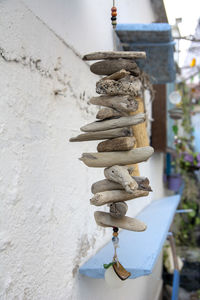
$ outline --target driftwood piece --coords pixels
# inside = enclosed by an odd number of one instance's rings
[[[129,278],[131,275],[131,273],[126,270],[119,261],[116,263],[114,263],[112,267],[113,267],[113,269],[117,275],[121,280],[125,280]]]
[[[146,230],[147,226],[142,222],[134,218],[132,218],[125,216],[123,218],[117,219],[112,217],[109,213],[98,211],[97,211],[94,213],[94,217],[96,222],[99,226],[106,227],[116,227],[132,231],[141,232]]]
[[[138,184],[138,189],[141,190],[152,191],[151,187],[149,185],[149,179],[147,177],[133,176],[132,176],[136,181]]]
[[[183,113],[183,109],[182,108],[178,108],[178,106],[176,109],[176,107],[167,111],[170,113],[177,113],[182,115]]]
[[[117,81],[108,79],[103,79],[99,80],[96,84],[96,91],[98,94],[115,95],[127,95],[127,94],[135,96],[139,96],[141,92],[142,88],[142,84],[141,80],[136,77],[130,75],[125,77],[124,78]]]
[[[137,114],[139,115],[124,117],[122,117],[115,119],[106,120],[93,122],[85,125],[80,128],[82,132],[83,131],[86,132],[90,132],[106,130],[124,127],[138,124],[145,121],[145,114]]]
[[[78,135],[77,137],[73,137],[68,141],[73,142],[77,142],[88,141],[97,140],[110,139],[120,137],[132,136],[132,128],[128,127],[122,127],[124,128],[120,128],[103,131],[91,132],[86,133]]]
[[[124,190],[123,186],[121,184],[111,181],[107,179],[103,179],[103,180],[98,181],[92,184],[91,188],[91,192],[94,194],[106,191],[115,190]]]
[[[133,127],[132,127],[134,135],[134,136],[136,139],[136,147],[144,147],[149,145],[149,140],[147,132],[146,123],[147,122],[143,122],[143,123],[137,125]],[[132,115],[134,115],[138,113],[144,113],[145,110],[144,105],[144,100],[141,98],[137,98],[138,107],[137,111],[129,113]],[[134,165],[134,170],[131,175],[135,176],[139,176],[140,174],[139,170],[138,165]]]
[[[131,72],[127,72],[127,71],[123,69],[110,75],[103,78],[101,79],[104,80],[119,80],[131,74],[129,73]]]
[[[110,215],[115,218],[121,218],[126,215],[126,213],[128,209],[128,205],[124,202],[117,202],[115,203],[111,203],[110,206]]]
[[[106,191],[99,193],[95,194],[90,200],[91,205],[100,206],[114,202],[122,202],[140,197],[148,196],[149,193],[147,191],[137,190],[133,191],[133,193],[131,194],[123,190],[114,190],[110,191]]]
[[[123,165],[139,163],[140,162],[145,161],[152,155],[154,151],[152,147],[147,147],[138,148],[128,151],[108,152],[102,153],[104,152],[90,153],[83,153],[81,158],[79,159],[82,161],[89,167],[110,167],[114,165]]]
[[[133,171],[133,167],[128,165],[126,166],[122,166],[127,169],[130,175]]]
[[[97,119],[105,120],[105,119],[117,117],[126,116],[128,115],[126,113],[122,113],[114,109],[107,107],[108,108],[103,108],[99,110],[96,116]]]
[[[94,105],[109,107],[121,112],[132,112],[137,110],[138,108],[138,102],[129,95],[125,95],[123,96],[103,96],[95,97],[91,98],[89,102]]]
[[[109,180],[111,180],[120,184],[123,186],[127,193],[131,193],[138,188],[138,184],[137,183],[130,175],[127,169],[122,167],[122,166],[115,165],[113,166],[105,169],[104,172],[105,177]]]
[[[100,52],[95,52],[87,54],[83,56],[83,60],[93,60],[110,59],[125,58],[129,59],[146,58],[146,54],[145,52],[133,51],[98,51]]]
[[[100,61],[93,64],[90,67],[91,72],[98,75],[110,75],[121,70],[122,69],[124,69],[129,72],[135,76],[139,76],[140,72],[140,70],[136,63],[134,61],[125,59],[107,59],[109,60]]]
[[[135,138],[133,137],[118,137],[120,138],[110,139],[102,142],[98,144],[97,148],[98,152],[104,152],[121,151],[127,151],[132,149],[135,143]]]
[[[120,184],[107,179],[102,179],[104,180],[101,180],[92,184],[91,188],[91,192],[94,194],[106,191],[115,190],[124,190],[124,187]],[[149,181],[147,177],[136,177],[135,175],[134,180],[137,182],[138,186],[138,190],[148,191],[152,191],[151,187],[149,185]]]
[[[149,145],[149,140],[147,132],[146,122],[142,123],[144,124],[137,125],[136,127],[133,127],[134,136],[135,136],[137,143],[137,147],[144,147]],[[145,109],[144,108],[144,100],[140,98],[137,98],[138,105],[138,109],[137,112],[132,112],[131,115],[136,115],[142,113],[144,113]]]

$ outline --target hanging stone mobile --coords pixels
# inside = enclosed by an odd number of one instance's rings
[[[99,120],[81,127],[82,134],[70,139],[71,142],[78,142],[94,140],[105,140],[98,144],[96,153],[83,153],[80,160],[88,166],[93,167],[104,168],[105,179],[99,181],[93,184],[91,188],[93,196],[90,200],[91,205],[99,206],[108,205],[110,210],[109,212],[96,211],[94,215],[96,223],[101,227],[113,227],[113,235],[112,240],[114,248],[114,254],[112,262],[103,266],[107,269],[105,277],[109,281],[109,277],[116,278],[110,275],[115,273],[120,280],[126,280],[131,274],[120,263],[117,256],[117,250],[119,243],[118,232],[120,228],[132,231],[142,232],[147,228],[145,224],[139,220],[125,216],[128,209],[127,201],[140,197],[148,196],[150,189],[148,177],[132,176],[133,169],[130,165],[145,161],[152,155],[154,151],[152,147],[146,146],[135,148],[137,142],[140,144],[133,135],[134,128],[145,121],[145,113],[137,113],[139,103],[138,98],[142,93],[143,88],[141,80],[139,76],[140,72],[135,60],[139,58],[146,58],[145,52],[112,51],[91,53],[84,56],[82,60],[101,60],[91,65],[90,70],[97,75],[107,75],[96,83],[96,91],[100,96],[91,98],[90,103],[94,105],[103,106],[98,112],[96,118]],[[112,8],[115,13],[112,17],[116,17],[116,10]],[[111,21],[116,22],[116,18]],[[135,115],[130,115],[133,111]],[[146,134],[146,129],[144,125],[145,132]],[[145,135],[141,134],[140,137]]]

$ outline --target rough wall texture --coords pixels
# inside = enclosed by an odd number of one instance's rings
[[[68,138],[72,135],[77,133],[79,127],[90,120],[93,114],[92,108],[87,105],[88,98],[94,93],[95,81],[94,76],[90,75],[88,66],[59,40],[19,2],[13,1],[2,1],[0,5],[1,15],[0,40],[0,59],[1,71],[0,78],[1,86],[0,93],[1,119],[0,123],[1,143],[1,171],[1,211],[0,252],[1,262],[0,299],[45,299],[65,299],[72,287],[72,279],[80,262],[81,257],[87,256],[88,250],[94,246],[96,238],[100,238],[104,235],[104,231],[100,229],[94,233],[93,209],[89,205],[88,198],[90,185],[94,179],[100,177],[100,171],[94,170],[90,173],[77,159],[82,151],[89,151],[89,144],[85,143],[78,147],[74,144],[68,143]],[[56,94],[58,89],[62,95]],[[88,216],[89,220],[84,217]]]
[[[77,159],[82,152],[95,151],[96,142],[76,144],[68,143],[69,137],[77,134],[80,126],[94,119],[95,107],[87,105],[87,100],[94,95],[97,76],[90,74],[88,65],[84,62],[21,2],[16,0],[0,1],[1,20],[0,29],[0,119],[0,196],[1,200],[0,225],[0,300],[49,300],[82,299],[77,278],[77,272],[79,264],[92,255],[108,240],[111,231],[96,227],[93,216],[94,208],[89,205],[90,189],[91,184],[103,177],[103,170],[88,169]],[[135,215],[150,199],[137,199],[130,207],[129,215]],[[142,167],[146,175],[151,174],[151,165],[156,160],[161,173],[161,156],[154,158]],[[83,299],[89,299],[89,287],[83,289],[88,291],[88,298],[85,293]],[[162,188],[158,191],[162,196]]]

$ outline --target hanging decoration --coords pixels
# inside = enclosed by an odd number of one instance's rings
[[[91,65],[90,70],[96,75],[106,75],[96,83],[96,91],[100,96],[91,98],[89,102],[94,105],[101,106],[96,116],[97,121],[91,123],[81,127],[82,134],[70,139],[71,142],[78,142],[96,140],[105,140],[98,144],[96,153],[83,153],[80,159],[83,163],[89,167],[105,168],[104,171],[105,179],[99,181],[94,183],[91,188],[93,196],[90,200],[91,205],[100,206],[105,205],[109,205],[109,212],[96,211],[94,214],[95,221],[100,226],[113,228],[113,235],[112,240],[114,249],[114,253],[112,261],[104,266],[106,270],[105,280],[113,282],[113,274],[115,273],[120,280],[126,280],[131,274],[120,264],[117,254],[117,250],[119,243],[118,232],[120,228],[132,231],[142,232],[148,227],[140,220],[126,216],[128,208],[127,201],[140,197],[148,196],[151,189],[148,178],[139,176],[137,164],[147,160],[153,154],[154,150],[149,145],[145,121],[144,104],[142,97],[144,89],[143,82],[140,76],[140,71],[135,61],[139,58],[145,59],[145,52],[139,52],[109,51],[91,53],[84,56],[82,60],[97,60],[99,61]]]
[[[170,118],[175,119],[173,120],[177,120],[182,119],[183,113],[183,111],[181,107],[181,102],[182,98],[180,92],[178,91],[174,91],[170,93],[169,98],[170,102],[176,106],[174,107],[168,111],[169,113]]]
[[[117,9],[115,5],[115,0],[113,0],[113,7],[111,9],[111,18],[113,29],[115,29],[117,24]]]
[[[181,98],[181,95],[179,91],[174,91],[170,93],[169,98],[170,102],[175,105],[180,104],[182,96]]]

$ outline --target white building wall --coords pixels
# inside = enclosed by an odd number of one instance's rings
[[[24,0],[28,7],[52,29],[79,53],[82,55],[88,52],[103,50],[113,50],[113,32],[111,24],[111,9],[113,2],[112,0],[42,0]],[[117,11],[118,15],[117,17],[118,23],[151,23],[154,19],[154,15],[149,0],[116,0]]]
[[[0,222],[0,300],[35,300],[94,299],[92,295],[101,293],[100,287],[97,283],[91,294],[90,287],[92,280],[87,279],[85,284],[77,273],[79,265],[91,256],[111,238],[111,230],[97,227],[93,217],[94,207],[90,206],[89,200],[91,196],[90,187],[92,183],[103,178],[103,170],[89,169],[78,160],[82,152],[95,151],[97,142],[79,143],[69,143],[67,139],[78,134],[80,126],[94,120],[96,108],[87,104],[88,99],[95,94],[95,84],[98,77],[90,73],[88,64],[82,61],[76,52],[83,53],[101,49],[112,49],[112,31],[110,25],[110,8],[113,4],[106,1],[39,1],[33,0],[28,1],[9,0],[0,2],[1,21],[0,26],[0,163],[0,197],[1,201]],[[162,179],[162,155],[156,154],[150,161],[141,165],[141,174],[149,176],[154,193],[148,198],[134,200],[129,205],[129,216],[133,216],[152,199],[156,199],[163,196]],[[141,12],[135,1],[127,1],[127,21],[125,17],[125,7],[119,2],[119,18],[124,22],[138,22],[140,17],[141,22],[145,21],[144,15],[146,12],[146,22],[152,20],[153,14],[151,10]],[[140,300],[144,299],[142,289],[156,288],[152,281],[147,285],[134,283]],[[143,9],[150,7],[147,1],[142,0],[139,5],[143,5]],[[130,299],[132,283],[127,288],[127,299]],[[112,290],[103,299],[112,299]],[[132,21],[131,17],[130,8],[134,8]],[[67,44],[74,46],[74,52]]]

